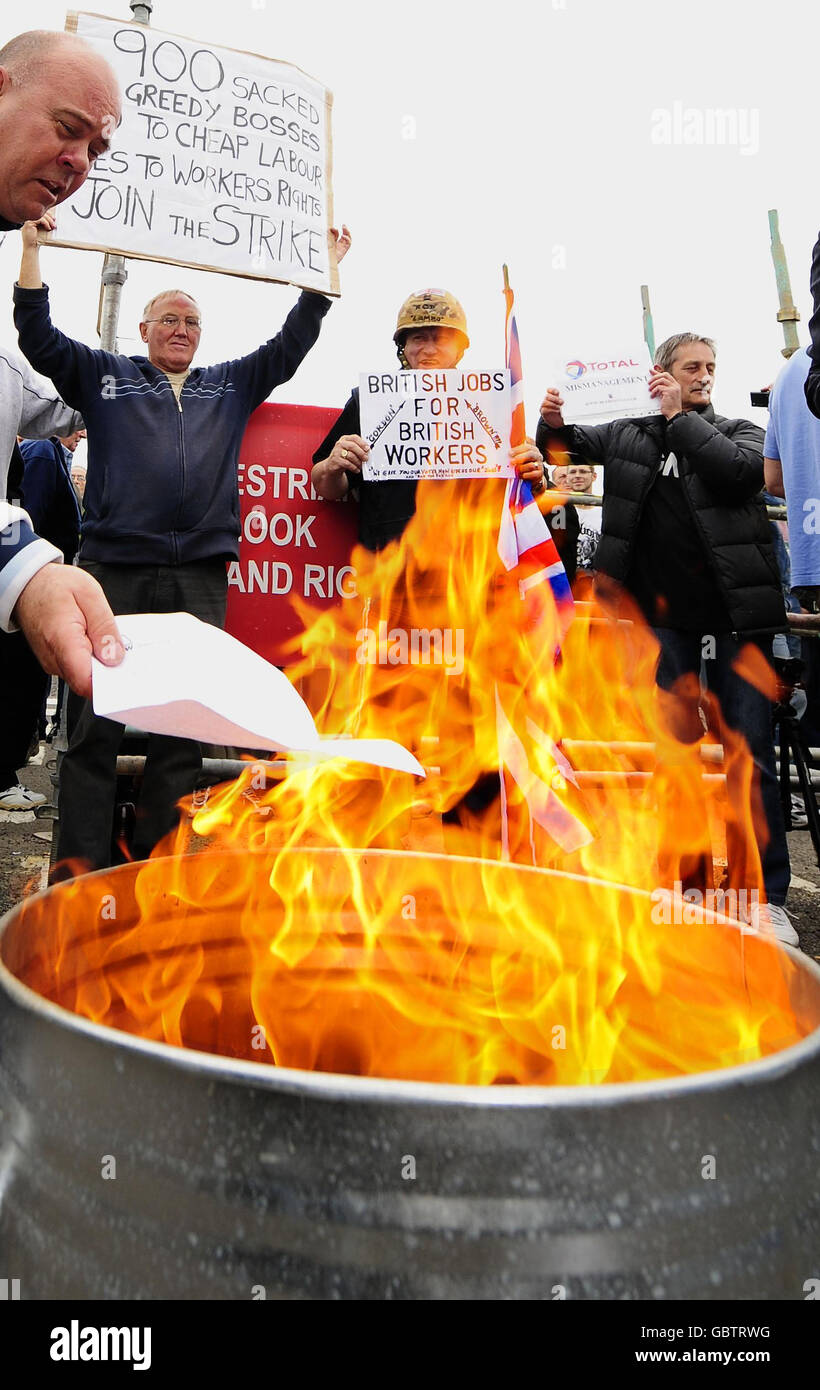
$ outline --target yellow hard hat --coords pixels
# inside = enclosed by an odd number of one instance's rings
[[[443,289],[427,288],[411,294],[401,306],[393,339],[400,348],[407,332],[419,328],[440,326],[454,329],[463,336],[465,351],[469,346],[466,318],[463,308],[454,295]]]

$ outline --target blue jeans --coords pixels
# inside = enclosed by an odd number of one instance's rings
[[[659,687],[673,696],[667,703],[669,725],[681,741],[694,742],[704,733],[698,712],[702,663],[708,692],[716,698],[719,708],[707,698],[703,703],[710,729],[720,738],[721,723],[745,736],[755,764],[752,810],[767,900],[776,905],[784,905],[790,882],[790,861],[776,770],[772,726],[772,706],[769,699],[732,669],[743,644],[728,634],[704,635],[661,628],[653,629],[661,647],[656,679]],[[743,830],[742,808],[743,790],[730,763],[727,772],[729,806],[738,808],[739,819],[727,822],[727,848],[733,886],[753,886],[745,880],[744,868],[749,850]],[[769,660],[765,644],[747,640]]]

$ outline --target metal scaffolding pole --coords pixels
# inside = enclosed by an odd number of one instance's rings
[[[781,350],[784,357],[788,358],[799,349],[800,343],[796,324],[800,319],[800,315],[794,304],[784,246],[780,238],[778,211],[772,208],[768,213],[771,242],[771,253],[774,265],[780,308],[777,314],[777,320],[782,324],[786,346]]]
[[[643,333],[653,364],[655,357],[655,339],[648,285],[641,285],[641,298],[643,310]]]
[[[123,286],[128,274],[125,257],[106,252],[102,273],[97,328],[102,349],[114,353],[117,349],[117,330]],[[129,0],[134,22],[149,25],[153,6],[153,0]]]
[[[121,301],[122,289],[128,274],[124,256],[106,253],[101,276],[101,286],[97,327],[101,345],[104,350],[113,353],[117,352],[117,328]]]

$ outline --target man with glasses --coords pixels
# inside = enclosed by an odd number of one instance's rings
[[[237,559],[240,522],[236,461],[249,416],[279,384],[291,378],[316,339],[331,301],[319,293],[304,290],[279,333],[249,355],[200,369],[192,366],[201,336],[201,313],[194,299],[183,290],[163,290],[147,303],[139,329],[149,355],[132,357],[95,350],[62,334],[50,321],[47,287],[41,282],[36,224],[28,222],[22,230],[24,248],[19,282],[15,290],[15,319],[22,351],[35,368],[58,384],[63,398],[82,412],[88,435],[88,459],[79,565],[99,581],[114,613],[184,611],[220,627],[225,617],[227,562]],[[69,701],[70,746],[61,765],[59,858],[95,868],[110,864],[117,754],[123,726],[94,715],[91,703],[73,695]],[[134,857],[144,858],[176,822],[176,802],[192,791],[202,763],[199,743],[151,734],[133,842]],[[337,258],[341,261],[351,242],[345,226],[337,238]]]

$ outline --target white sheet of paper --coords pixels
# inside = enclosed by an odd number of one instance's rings
[[[283,753],[297,752],[317,761],[340,757],[424,776],[422,765],[400,744],[390,739],[321,739],[309,710],[284,673],[224,631],[186,613],[120,615],[116,621],[128,648],[121,666],[109,667],[92,659],[93,707],[98,715],[151,732],[190,738],[203,742]]]

